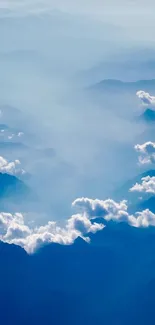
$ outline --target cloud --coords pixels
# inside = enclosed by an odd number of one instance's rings
[[[67,229],[71,231],[73,231],[75,230],[79,232],[84,235],[90,232],[95,233],[100,230],[104,228],[103,224],[93,223],[89,220],[87,215],[86,214],[80,215],[81,214],[77,214],[75,215],[74,215],[68,220],[67,225]]]
[[[155,177],[152,177],[148,176],[143,178],[142,177],[142,182],[141,184],[137,183],[129,190],[132,192],[136,191],[139,192],[143,192],[155,194]]]
[[[147,106],[153,110],[155,110],[155,96],[152,96],[148,93],[144,91],[141,90],[136,93],[136,94],[140,100],[142,104],[142,105]]]
[[[145,210],[141,212],[138,212],[134,215],[136,216],[130,215],[128,219],[130,225],[136,227],[143,227],[145,228],[151,226],[155,226],[155,214],[153,213],[148,209]]]
[[[86,198],[79,198],[73,202],[73,206],[74,206],[82,208],[83,212],[88,214],[88,218],[93,215],[97,217],[101,216],[100,213],[97,216],[96,212],[101,210],[98,210],[98,207],[103,207],[104,211],[106,210],[106,213],[104,214],[103,218],[108,221],[112,220],[116,222],[125,222],[134,227],[144,227],[155,226],[155,214],[153,213],[149,210],[148,209],[141,212],[136,212],[135,215],[130,215],[127,211],[127,206],[126,201],[122,201],[118,203],[110,199],[105,201],[99,200],[94,200]],[[89,210],[88,207],[88,202],[89,204]]]
[[[111,217],[112,216],[116,218],[119,216],[121,218],[122,215],[122,219],[127,210],[127,201],[124,200],[118,203],[111,199],[105,200],[106,201],[96,199],[82,198],[77,198],[72,204],[72,206],[77,208],[86,213],[92,218],[98,217],[102,217],[106,219],[110,219]]]
[[[26,172],[22,169],[21,168],[21,164],[19,160],[16,160],[12,162],[9,162],[1,156],[0,157],[0,173],[6,173],[12,175],[20,175],[25,173]]]
[[[22,132],[18,132],[17,136],[20,137],[21,137],[25,134]]]
[[[65,227],[59,227],[56,222],[49,221],[45,226],[37,227],[33,229],[24,223],[24,216],[21,214],[17,214],[13,215],[8,213],[0,213],[0,239],[5,242],[11,244],[15,244],[20,246],[24,248],[28,253],[32,253],[41,246],[48,243],[57,243],[65,245],[72,244],[76,238],[81,237],[88,242],[90,238],[85,236],[90,233],[95,233],[103,229],[104,227],[103,223],[98,224],[90,220],[88,215],[84,214],[77,214],[70,217],[66,222]]]
[[[0,235],[2,240],[3,238],[3,241],[9,242],[15,239],[21,238],[25,238],[26,236],[30,235],[31,231],[28,226],[25,225],[23,215],[19,213],[17,213],[13,215],[9,213],[1,213],[0,216]]]
[[[16,135],[12,134],[9,136],[8,137],[9,140],[14,139],[12,138]]]
[[[18,132],[17,134],[11,133],[13,134],[8,135],[8,139],[10,140],[14,138],[15,137],[21,137],[25,134],[22,132]]]
[[[135,215],[130,215],[127,210],[126,200],[118,203],[110,199],[104,201],[85,198],[79,198],[73,202],[73,206],[81,212],[71,216],[66,222],[64,227],[60,227],[56,222],[50,221],[44,226],[32,228],[32,225],[26,225],[22,214],[18,213],[14,214],[6,213],[0,213],[0,240],[7,243],[18,245],[25,249],[30,254],[34,253],[39,247],[49,243],[58,243],[64,245],[68,245],[73,244],[75,240],[79,237],[83,238],[85,241],[90,242],[89,233],[95,233],[104,229],[104,220],[108,221],[112,220],[116,222],[125,222],[134,227],[144,227],[155,226],[155,214],[148,210],[143,210],[145,211],[135,213]],[[96,217],[103,217],[103,222],[97,223],[92,220]]]
[[[154,165],[155,161],[155,142],[148,141],[150,142],[147,142],[141,145],[137,144],[135,147],[135,150],[139,153],[140,153],[139,159],[139,163],[142,164],[146,164],[153,163]]]

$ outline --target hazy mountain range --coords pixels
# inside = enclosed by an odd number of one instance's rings
[[[74,2],[70,0],[56,1],[19,1],[10,0],[0,2],[0,200],[0,321],[2,325],[132,325],[155,325],[154,303],[155,299],[155,139],[154,135],[155,117],[155,83],[154,12],[155,6],[151,0],[146,3],[139,0],[133,1],[122,0],[114,1],[89,0]]]

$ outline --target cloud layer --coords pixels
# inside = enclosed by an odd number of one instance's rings
[[[11,244],[15,244],[20,246],[24,248],[28,253],[32,253],[38,248],[44,244],[51,243],[57,243],[65,245],[72,244],[76,238],[81,237],[88,242],[90,238],[85,236],[89,233],[95,233],[103,229],[104,227],[103,223],[98,224],[98,223],[92,221],[87,214],[80,214],[72,215],[67,221],[65,227],[59,227],[56,222],[50,221],[44,226],[34,228],[34,229],[25,224],[23,215],[18,213],[14,214],[4,213],[0,213],[0,239],[5,242]]]
[[[56,222],[50,221],[44,226],[33,228],[25,224],[24,217],[22,214],[18,213],[14,214],[6,213],[0,213],[0,240],[7,243],[19,245],[23,248],[30,254],[34,253],[40,246],[50,243],[58,243],[64,245],[68,245],[73,244],[75,240],[79,237],[83,238],[85,241],[90,242],[89,233],[95,233],[104,229],[104,220],[108,221],[112,220],[116,222],[125,222],[134,227],[142,227],[155,226],[155,214],[148,210],[148,209],[141,212],[138,212],[134,215],[130,215],[127,210],[127,205],[125,200],[118,203],[110,199],[104,201],[95,199],[95,200],[87,198],[79,198],[73,202],[72,206],[80,212],[71,216],[66,222],[65,227],[60,227]],[[100,221],[103,217],[103,222],[95,222],[94,218],[99,218]]]
[[[110,199],[104,201],[88,199],[89,198],[81,198],[72,203],[77,207],[80,203],[80,207],[82,207],[83,211],[83,213],[87,213],[89,215],[99,217],[101,216],[99,212],[99,215],[95,214],[99,211],[100,212],[103,208],[104,210],[104,214],[103,218],[107,221],[114,220],[112,221],[121,222],[125,222],[134,227],[147,227],[152,225],[153,227],[155,224],[155,216],[152,212],[147,209],[141,212],[136,212],[135,215],[130,215],[127,210],[127,202],[125,201],[124,200],[118,203]],[[89,204],[89,208],[88,210],[88,206]]]

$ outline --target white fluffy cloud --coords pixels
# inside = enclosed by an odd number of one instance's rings
[[[106,210],[106,213],[103,214],[103,218],[108,221],[112,220],[116,222],[127,222],[130,226],[137,227],[142,227],[155,226],[155,214],[148,210],[148,209],[141,212],[134,213],[136,214],[134,215],[130,215],[127,211],[127,206],[126,201],[122,201],[118,203],[110,199],[105,201],[99,200],[94,200],[86,198],[80,198],[73,202],[74,206],[82,208],[83,212],[88,214],[89,217],[93,215],[97,217],[101,217],[101,214],[98,215],[97,212],[98,211],[100,212],[100,208],[99,211],[97,207],[103,207],[104,211]],[[88,208],[89,205],[89,210]]]
[[[102,217],[106,219],[110,219],[111,217],[112,216],[116,218],[117,219],[118,217],[123,219],[124,215],[126,214],[127,208],[127,202],[124,200],[118,203],[110,199],[103,201],[103,200],[84,198],[77,198],[72,204],[73,207],[75,207],[83,212],[88,214],[90,218],[97,217]]]
[[[44,226],[33,228],[25,224],[23,215],[18,213],[13,215],[8,213],[0,213],[0,240],[7,243],[19,245],[26,250],[30,254],[36,251],[42,245],[50,243],[58,243],[64,245],[72,244],[76,238],[81,237],[86,241],[89,242],[89,233],[96,233],[104,228],[104,220],[108,221],[112,220],[116,222],[127,222],[130,226],[137,227],[142,227],[155,226],[155,214],[148,210],[138,212],[134,215],[130,215],[127,210],[126,200],[118,203],[112,200],[94,200],[86,198],[79,198],[73,202],[73,206],[79,209],[79,213],[71,216],[66,222],[65,226],[63,227],[58,226],[56,222],[50,221]],[[103,218],[103,222],[93,222],[95,217]]]
[[[153,110],[155,110],[155,96],[152,96],[148,93],[144,91],[141,90],[136,93],[136,94],[141,101],[142,105],[147,106]]]
[[[24,219],[22,214],[17,213],[13,215],[9,213],[1,213],[0,216],[0,237],[3,241],[10,242],[14,240],[14,239],[17,240],[20,238],[24,238],[31,234],[31,229],[30,231],[29,227],[24,224]]]
[[[57,243],[65,245],[72,244],[77,237],[81,237],[88,242],[90,238],[85,236],[89,233],[95,233],[103,229],[104,227],[103,223],[98,224],[90,220],[88,215],[84,214],[77,214],[70,217],[66,222],[65,227],[59,227],[56,222],[49,221],[47,225],[35,228],[31,228],[24,223],[24,218],[22,214],[17,214],[13,215],[8,213],[0,213],[0,239],[6,243],[15,244],[20,246],[24,248],[28,253],[32,253],[38,248],[44,244],[51,243]]]
[[[141,212],[138,212],[134,215],[136,216],[130,215],[129,214],[128,222],[131,226],[138,227],[144,227],[155,226],[155,214],[153,213],[148,209],[145,210]]]
[[[93,223],[92,222],[88,217],[86,214],[80,215],[82,214],[78,214],[74,215],[68,220],[67,225],[67,229],[70,231],[74,231],[74,230],[79,232],[80,233],[85,235],[86,234],[90,232],[95,233],[100,230],[103,229],[104,225],[103,224]]]
[[[142,164],[146,164],[153,163],[154,165],[155,161],[155,142],[154,142],[149,141],[141,145],[137,144],[135,147],[135,150],[140,154],[139,157],[139,163]]]
[[[0,157],[0,173],[6,173],[12,175],[24,174],[26,172],[21,168],[21,164],[19,160],[16,160],[12,162],[10,162],[5,159],[1,156]]]
[[[137,183],[129,190],[132,192],[136,191],[137,192],[142,192],[155,194],[155,177],[145,176],[147,177],[142,178],[142,182],[140,183],[141,184]]]

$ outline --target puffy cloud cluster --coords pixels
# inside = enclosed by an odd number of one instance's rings
[[[91,217],[91,218],[102,217],[105,219],[110,220],[111,218],[115,219],[114,218],[118,219],[118,218],[123,220],[125,215],[126,215],[127,209],[127,202],[124,200],[118,203],[111,199],[105,200],[106,201],[95,199],[95,200],[87,198],[77,198],[72,204],[72,206],[77,208],[81,210],[84,214],[85,213]]]
[[[93,233],[95,233],[100,230],[104,228],[104,226],[103,224],[99,224],[95,222],[92,222],[88,215],[84,214],[83,215],[79,214],[75,214],[77,215],[73,215],[70,219],[68,219],[66,228],[70,231],[77,231],[84,235],[90,232]]]
[[[18,213],[17,213],[13,215],[9,213],[1,213],[0,216],[0,238],[4,241],[8,242],[12,242],[12,241],[24,238],[31,234],[31,229],[30,231],[29,227],[24,224],[24,219],[22,214]]]
[[[150,109],[155,110],[155,96],[152,96],[148,93],[144,91],[141,90],[136,93],[136,94],[141,101],[141,103],[145,106],[149,106],[149,108],[152,108]]]
[[[151,210],[147,209],[141,212],[137,212],[134,217],[134,215],[129,215],[128,221],[129,225],[136,227],[143,227],[145,228],[151,226],[155,226],[155,214],[150,211]]]
[[[103,229],[104,227],[103,223],[98,224],[90,220],[88,215],[84,214],[77,214],[72,216],[66,221],[66,225],[63,227],[58,226],[56,222],[49,221],[45,226],[37,227],[33,229],[24,223],[24,216],[18,213],[14,215],[7,213],[0,213],[0,240],[10,244],[14,244],[18,245],[22,247],[29,253],[33,253],[36,249],[45,244],[50,243],[57,243],[61,244],[66,245],[72,244],[76,238],[81,237],[88,242],[90,238],[85,236],[89,233],[95,233]]]
[[[129,190],[132,192],[143,192],[148,193],[155,194],[155,177],[145,176],[147,177],[143,177],[142,180],[141,184],[137,183]]]
[[[139,157],[139,163],[142,164],[146,164],[153,163],[154,165],[155,161],[155,142],[147,141],[149,142],[147,142],[143,144],[142,145],[138,144],[135,146],[135,150],[140,154]]]
[[[89,217],[90,216],[99,217],[103,216],[104,219],[108,221],[112,220],[116,222],[125,222],[134,227],[142,227],[155,226],[155,214],[151,212],[151,211],[147,209],[141,212],[134,213],[136,214],[134,215],[130,215],[127,210],[127,206],[126,201],[122,201],[118,203],[110,199],[105,201],[99,200],[94,200],[86,198],[79,198],[73,202],[73,206],[79,207],[82,209],[83,213],[87,213]],[[100,211],[103,211],[103,215],[102,212],[100,215]],[[96,213],[99,211],[99,214]]]
[[[98,232],[104,228],[104,220],[108,221],[112,220],[116,222],[127,222],[130,226],[137,227],[142,227],[155,226],[155,214],[148,210],[138,212],[134,215],[130,215],[127,210],[127,205],[125,200],[118,203],[112,200],[94,200],[86,198],[80,198],[75,200],[72,205],[80,212],[71,216],[66,222],[65,226],[63,227],[58,226],[56,222],[49,221],[45,226],[32,228],[24,223],[24,215],[17,213],[13,215],[8,213],[0,213],[0,240],[7,243],[19,245],[23,248],[30,254],[36,251],[41,246],[50,243],[58,243],[64,245],[71,245],[78,237],[82,237],[85,241],[90,242],[89,234]],[[99,218],[99,222],[95,222],[94,218]],[[101,221],[103,217],[103,224]]]
[[[22,169],[21,168],[21,164],[19,160],[16,160],[12,162],[9,162],[1,156],[0,157],[0,173],[6,173],[12,175],[24,174],[26,172]]]

